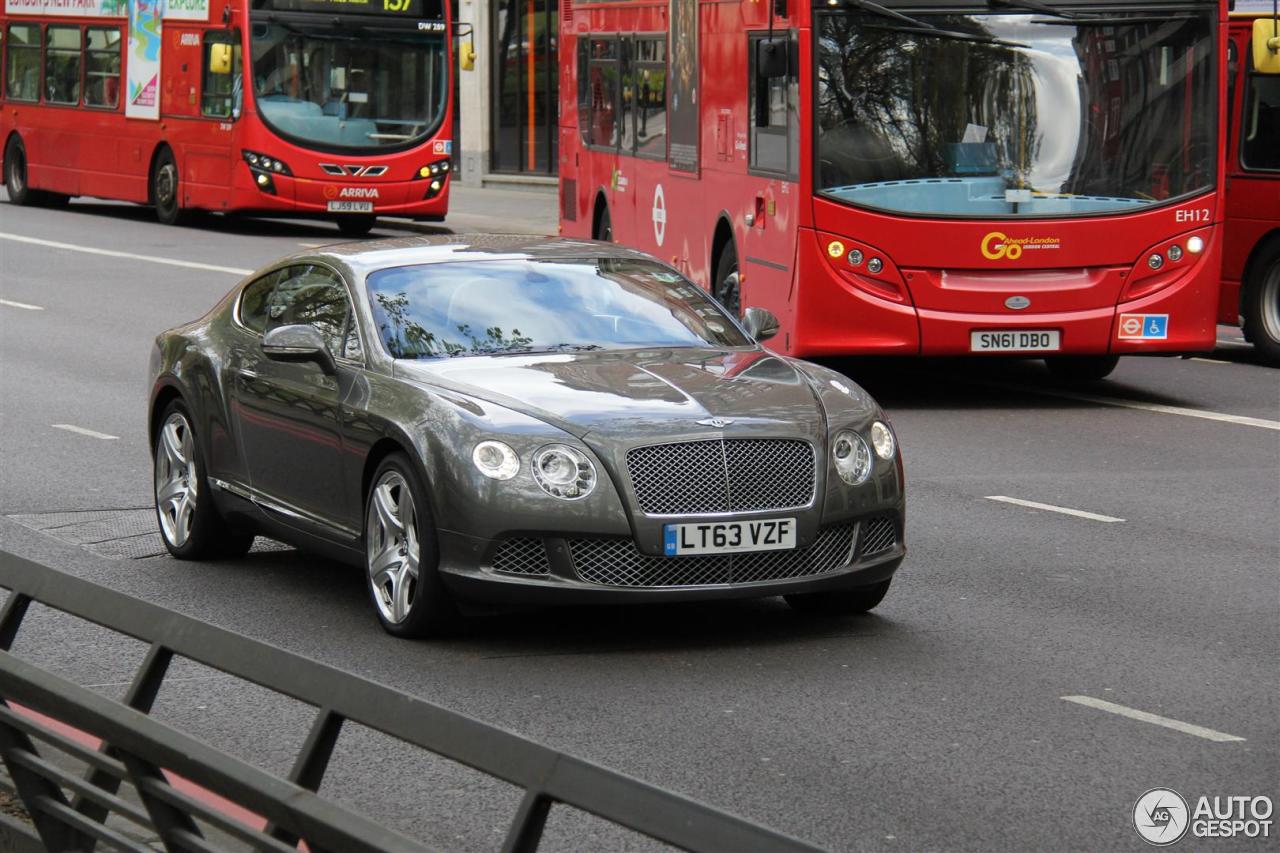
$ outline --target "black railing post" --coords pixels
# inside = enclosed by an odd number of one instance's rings
[[[538,790],[529,789],[522,800],[502,848],[502,853],[534,853],[539,846],[552,801]]]
[[[290,781],[313,792],[318,791],[345,719],[329,708],[320,708],[289,776]],[[300,840],[297,835],[283,828],[269,824],[266,831],[272,837],[295,846]]]
[[[13,758],[14,752],[25,752],[32,755],[38,754],[33,743],[25,733],[12,727],[6,723],[0,723],[0,755],[3,759],[19,796],[24,803],[45,848],[52,853],[64,851],[79,851],[91,847],[94,840],[83,835],[67,824],[46,813],[37,806],[45,799],[68,807],[65,796],[55,783],[29,769]],[[8,708],[8,702],[0,698],[0,702]]]
[[[27,595],[16,590],[11,592],[0,614],[0,650],[9,650],[30,604],[32,599]]]
[[[156,830],[169,853],[184,853],[191,849],[179,836],[189,835],[202,840],[203,835],[191,816],[182,810],[159,799],[150,791],[150,785],[168,785],[162,771],[150,763],[136,756],[117,751],[120,758]]]

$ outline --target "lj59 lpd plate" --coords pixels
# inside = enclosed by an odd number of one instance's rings
[[[667,556],[698,554],[709,554],[792,549],[796,548],[796,518],[779,518],[777,519],[670,524],[664,525],[664,551]]]

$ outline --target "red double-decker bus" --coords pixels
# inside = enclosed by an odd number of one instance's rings
[[[1280,364],[1280,48],[1264,43],[1280,37],[1280,20],[1274,0],[1237,0],[1229,25],[1228,115],[1230,120],[1226,154],[1227,175],[1220,322],[1233,325],[1241,321],[1246,338],[1253,343],[1256,351],[1272,364]],[[1263,42],[1256,50],[1253,41]]]
[[[571,3],[562,16],[560,176],[562,233],[623,241],[668,259],[735,310],[750,304],[772,310],[782,327],[772,346],[790,354],[1004,354],[1044,357],[1056,372],[1078,378],[1104,376],[1122,354],[1198,351],[1214,346],[1221,244],[1221,173],[1225,4],[1186,0],[772,0],[737,3],[622,0]]]
[[[442,0],[5,0],[0,127],[5,182],[12,204],[58,204],[78,195],[153,204],[161,222],[176,223],[193,210],[332,217],[345,234],[366,233],[380,213],[440,221],[447,211],[451,147],[450,27],[448,7]]]

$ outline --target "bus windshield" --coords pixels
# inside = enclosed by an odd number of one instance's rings
[[[1212,22],[1208,13],[1167,13],[1104,18],[1019,12],[1007,14],[918,14],[912,23],[861,12],[821,14],[818,25],[816,98],[817,188],[825,197],[862,206],[925,216],[1069,216],[1123,211],[1211,190],[1215,179],[1216,79]]]
[[[420,142],[440,125],[448,95],[444,35],[382,28],[374,34],[354,26],[347,31],[327,23],[321,26],[274,23],[255,23],[252,41],[252,73],[257,105],[262,118],[283,137],[324,149],[352,151],[404,148]]]

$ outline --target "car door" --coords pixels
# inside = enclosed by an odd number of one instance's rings
[[[308,324],[320,331],[340,367],[335,375],[328,375],[315,363],[278,362],[266,357],[258,344],[243,349],[234,367],[232,409],[252,491],[265,510],[287,523],[332,539],[347,540],[358,534],[351,525],[342,459],[341,401],[353,378],[347,338],[351,316],[349,292],[338,273],[322,265],[309,263],[292,266],[283,270],[266,300],[264,332],[283,325]]]

